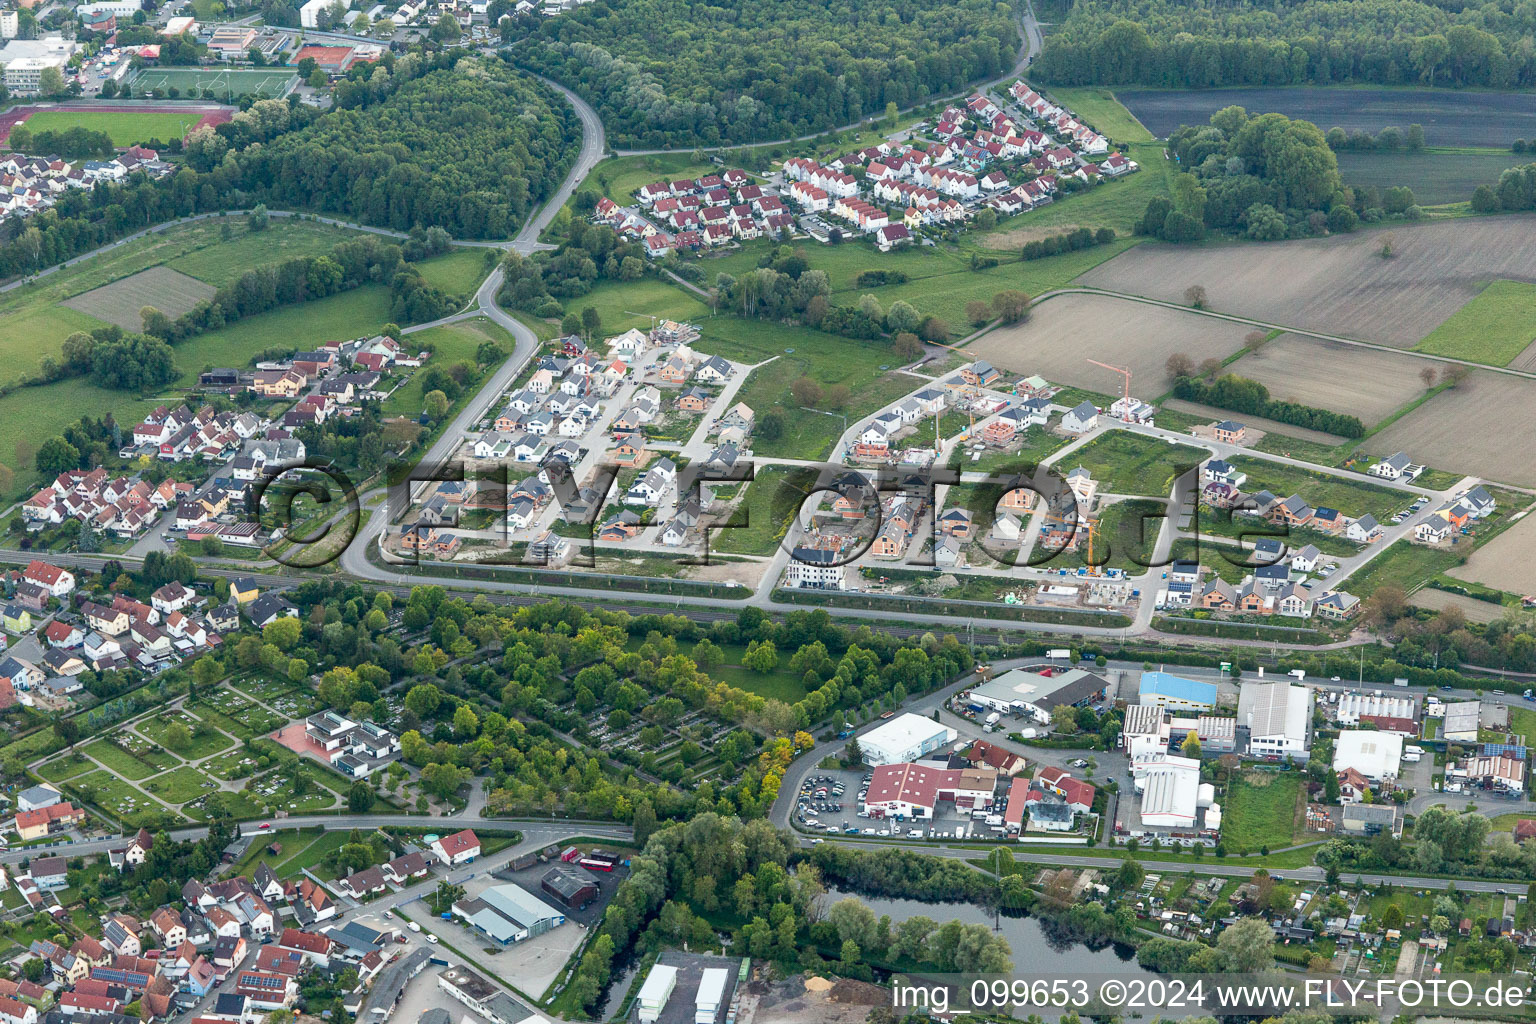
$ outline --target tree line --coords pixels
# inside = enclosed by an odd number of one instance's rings
[[[61,155],[67,159],[98,158],[110,158],[116,149],[108,132],[75,126],[64,129],[45,129],[34,131],[23,122],[13,127],[6,143],[14,153]]]
[[[1279,3],[1214,0],[1080,0],[1051,32],[1032,70],[1044,80],[1063,85],[1144,85],[1162,88],[1355,84],[1520,88],[1536,85],[1536,54],[1527,43],[1536,29],[1536,9],[1494,3],[1440,4],[1410,0],[1285,0]]]
[[[981,0],[856,3],[851,0],[788,0],[772,5],[701,6],[680,0],[649,0],[620,4],[599,0],[554,19],[535,19],[529,38],[516,45],[516,60],[576,89],[598,108],[615,144],[650,147],[751,142],[819,132],[883,112],[891,102],[904,109],[934,95],[961,91],[969,82],[1002,74],[1013,65],[1020,39],[1009,8]]]
[[[1358,417],[1291,402],[1272,399],[1266,387],[1258,382],[1229,372],[1211,381],[1191,376],[1180,376],[1174,384],[1174,395],[1181,399],[1350,438],[1364,437],[1365,427]]]
[[[1495,185],[1481,184],[1475,189],[1471,201],[1472,209],[1478,213],[1528,211],[1536,209],[1536,162],[1522,166],[1505,169]]]

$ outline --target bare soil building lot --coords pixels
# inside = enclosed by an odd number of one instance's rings
[[[1188,249],[1155,244],[1135,247],[1083,275],[1075,283],[1179,302],[1190,285],[1204,286],[1210,309],[1301,329],[1410,348],[1472,298],[1490,279],[1536,281],[1536,220],[1513,216],[1381,228],[1320,239]],[[1395,256],[1379,256],[1382,234],[1392,232]]]
[[[1166,385],[1165,364],[1169,354],[1184,352],[1197,363],[1207,358],[1223,358],[1241,347],[1247,327],[1177,310],[1103,296],[1067,293],[1038,305],[1028,322],[990,332],[968,346],[968,353],[1020,375],[1038,374],[1053,382],[1113,394],[1122,389],[1119,376],[1087,362],[1089,358],[1132,369],[1132,392],[1146,397],[1162,392]]]
[[[167,267],[153,267],[65,300],[63,304],[129,331],[142,330],[141,310],[146,306],[152,306],[173,319],[190,310],[199,302],[213,298],[217,290],[211,286]]]
[[[1416,463],[1447,467],[1489,479],[1524,486],[1536,486],[1536,447],[1524,442],[1536,435],[1536,381],[1487,371],[1475,371],[1457,387],[1442,392],[1372,437],[1373,448],[1382,451],[1407,451]]]
[[[1419,373],[1425,367],[1439,369],[1436,362],[1383,351],[1284,334],[1231,365],[1231,371],[1264,384],[1274,398],[1357,415],[1369,428],[1424,392]]]
[[[1466,564],[1448,569],[1448,575],[1495,589],[1522,595],[1536,592],[1536,513],[1526,516],[1474,552]]]

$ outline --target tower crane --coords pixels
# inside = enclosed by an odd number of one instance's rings
[[[1123,379],[1123,396],[1124,400],[1121,416],[1122,420],[1128,422],[1130,418],[1130,383],[1132,374],[1130,368],[1121,368],[1089,358],[1089,363],[1122,375]]]

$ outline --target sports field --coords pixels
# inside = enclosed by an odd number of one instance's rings
[[[189,108],[185,113],[145,112],[129,109],[114,111],[43,110],[32,114],[23,122],[30,131],[64,131],[76,127],[107,133],[115,147],[126,147],[154,139],[164,141],[183,138],[203,117],[204,110]]]
[[[214,97],[249,95],[278,98],[286,95],[298,82],[298,75],[287,69],[261,70],[212,70],[181,68],[146,68],[134,75],[130,83],[136,95],[157,89],[168,92],[172,88],[177,88],[182,96],[201,96],[204,90],[211,90]]]

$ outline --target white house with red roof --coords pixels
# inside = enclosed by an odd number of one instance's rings
[[[480,841],[472,830],[466,829],[440,838],[432,842],[429,849],[443,863],[450,866],[474,861],[481,853]]]
[[[75,577],[67,569],[38,560],[32,560],[21,574],[25,580],[47,590],[52,596],[61,598],[72,591],[76,584]]]

